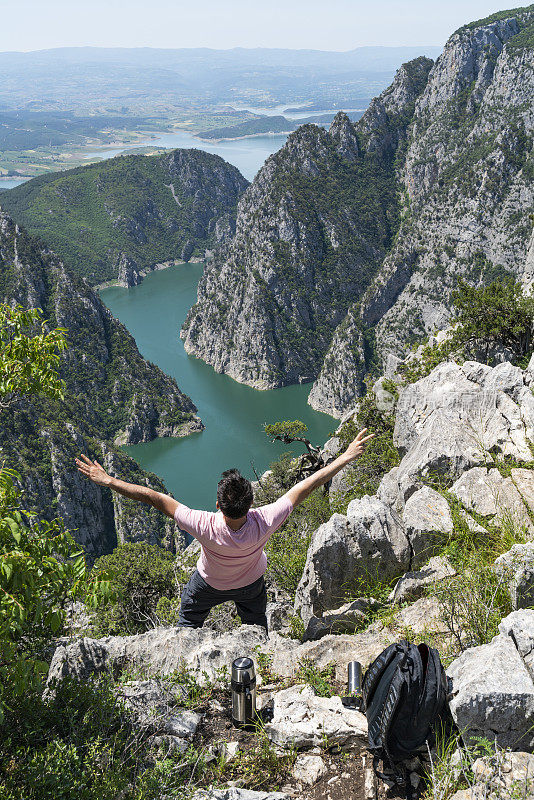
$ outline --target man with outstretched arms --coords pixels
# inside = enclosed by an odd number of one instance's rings
[[[234,601],[243,624],[256,624],[267,628],[266,611],[267,598],[264,579],[267,562],[264,548],[270,537],[286,520],[293,509],[305,500],[313,490],[328,482],[344,467],[361,455],[366,443],[373,435],[367,435],[364,428],[342,454],[329,464],[295,485],[275,502],[258,508],[252,508],[253,494],[251,483],[235,469],[225,471],[217,485],[217,512],[194,510],[166,495],[144,486],[131,484],[110,476],[97,461],[91,461],[85,454],[75,460],[78,470],[96,484],[107,487],[128,498],[149,504],[175,520],[178,526],[200,542],[201,552],[196,568],[182,594],[179,621],[179,627],[201,627],[212,607],[227,601]]]

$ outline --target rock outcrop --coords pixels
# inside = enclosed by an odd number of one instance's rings
[[[6,214],[0,212],[0,300],[30,308],[41,308],[50,325],[65,327],[68,345],[61,358],[59,371],[66,384],[65,401],[35,398],[21,398],[1,412],[0,447],[3,459],[14,468],[24,462],[21,481],[27,507],[48,518],[61,516],[91,561],[100,554],[111,551],[119,541],[144,539],[174,547],[174,526],[153,509],[137,503],[134,507],[121,497],[90,483],[75,470],[74,457],[83,452],[98,459],[109,470],[130,481],[150,485],[161,492],[165,486],[154,476],[149,476],[117,448],[119,444],[131,444],[150,440],[158,436],[183,436],[203,428],[192,401],[180,391],[175,381],[142,358],[131,335],[109,312],[92,289],[69,272],[54,254],[19,228]]]
[[[55,174],[41,176],[2,194],[2,206],[31,233],[39,236],[62,258],[67,267],[94,284],[116,279],[122,286],[137,285],[148,272],[168,262],[203,258],[206,249],[230,239],[235,231],[236,202],[249,184],[237,169],[218,156],[198,150],[178,150],[158,155],[127,155]]]
[[[317,376],[335,328],[342,322],[351,301],[363,294],[390,246],[398,222],[398,206],[394,159],[404,140],[416,97],[422,91],[432,62],[423,56],[400,69],[392,86],[374,103],[359,123],[353,125],[345,114],[338,113],[328,133],[318,126],[305,125],[289,136],[286,146],[269,158],[239,203],[235,237],[229,246],[218,251],[199,284],[197,304],[192,308],[182,330],[186,350],[210,363],[216,370],[259,389],[312,380]],[[361,367],[352,376],[361,374]]]
[[[426,484],[436,478],[449,482],[450,492],[461,502],[466,523],[484,530],[467,512],[474,512],[487,519],[487,525],[509,523],[519,532],[533,534],[532,517],[534,510],[534,471],[518,467],[511,468],[509,477],[502,476],[496,462],[508,458],[524,464],[532,461],[531,443],[534,439],[534,408],[532,369],[522,370],[505,361],[493,368],[469,360],[463,364],[441,363],[427,376],[401,390],[396,407],[394,442],[403,457],[399,465],[384,476],[375,496],[351,501],[345,515],[335,514],[312,535],[303,574],[297,590],[295,607],[305,622],[339,606],[349,589],[355,597],[373,580],[387,581],[425,564],[453,532],[454,524],[450,505],[443,495]]]
[[[488,737],[504,748],[531,750],[534,746],[534,684],[533,679],[534,655],[534,610],[515,611],[504,619],[499,626],[500,633],[488,644],[467,650],[448,667],[447,674],[452,680],[451,712],[465,740],[471,740],[477,736]]]
[[[362,352],[362,330],[372,329],[376,347],[384,368],[388,354],[404,357],[414,342],[446,326],[451,314],[450,296],[459,275],[472,283],[485,283],[500,275],[511,274],[528,289],[534,281],[530,216],[533,207],[532,164],[532,94],[534,90],[533,49],[531,31],[534,12],[530,6],[465,26],[452,35],[430,73],[425,88],[417,98],[398,175],[405,198],[400,227],[394,243],[360,305],[355,303],[335,334],[321,373],[309,396],[313,406],[341,417],[357,398],[360,379],[354,354]]]
[[[340,697],[317,697],[311,687],[304,685],[296,685],[275,694],[272,720],[265,727],[266,735],[278,746],[288,749],[309,749],[315,746],[330,746],[337,745],[343,748],[363,747],[366,743],[367,731],[367,720],[364,714],[344,707]]]

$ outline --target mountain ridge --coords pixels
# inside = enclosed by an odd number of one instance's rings
[[[233,335],[239,326],[226,314],[211,332],[213,312],[225,291],[213,267],[199,287],[199,303],[193,309],[182,330],[187,350],[235,378],[259,387],[315,379],[308,401],[316,408],[341,417],[364,391],[364,378],[371,369],[385,369],[389,355],[399,358],[426,336],[447,325],[450,318],[450,295],[459,274],[475,284],[506,274],[515,275],[527,289],[532,281],[532,249],[529,211],[532,207],[532,97],[534,82],[532,64],[534,5],[515,12],[503,12],[454,32],[417,93],[410,89],[405,66],[401,67],[392,85],[373,101],[358,123],[343,122],[346,158],[361,152],[395,153],[390,174],[396,193],[397,228],[378,260],[375,272],[357,294],[341,275],[345,295],[335,308],[343,314],[325,352],[326,334],[318,338],[313,323],[301,317],[293,334],[294,363],[286,367],[279,320],[292,309],[259,309],[266,322],[244,321],[238,338]],[[272,207],[269,222],[262,222],[248,212],[249,262],[256,267],[262,252],[256,241],[261,228],[277,227],[280,208]],[[214,259],[221,277],[242,230],[245,199],[239,205],[235,239]],[[265,197],[277,175],[266,176],[276,162],[269,160],[244,196],[250,198],[262,182]],[[310,155],[304,147],[292,167],[300,181],[310,172]],[[282,279],[283,271],[275,253],[263,266],[264,273],[273,272],[271,283]],[[241,306],[249,312],[259,288],[251,289],[248,298],[241,285]],[[308,197],[291,212],[305,214]],[[307,350],[321,345],[316,358],[310,358]],[[291,136],[282,151],[290,159]],[[263,369],[268,361],[280,374]],[[295,274],[304,266],[302,259],[295,264]],[[324,314],[332,313],[332,307],[324,304]],[[300,373],[293,364],[302,361]],[[265,352],[264,341],[273,343]],[[232,346],[224,348],[224,337]]]
[[[176,382],[140,356],[134,341],[122,324],[115,320],[91,288],[66,270],[60,259],[39,241],[29,236],[4,212],[0,210],[0,298],[3,302],[18,303],[26,308],[40,308],[51,325],[67,328],[67,348],[61,357],[59,371],[66,384],[65,399],[20,398],[1,412],[0,451],[3,459],[18,470],[29,509],[48,519],[61,516],[90,561],[105,552],[109,552],[121,541],[147,539],[171,549],[176,549],[174,524],[153,509],[127,500],[85,480],[75,470],[74,457],[85,452],[125,479],[165,491],[163,483],[154,475],[144,472],[134,461],[118,449],[120,445],[151,440],[156,436],[182,436],[204,429],[192,401],[178,389]]]
[[[206,249],[232,235],[235,227],[235,208],[239,197],[249,184],[237,169],[218,156],[199,150],[178,150],[158,155],[126,155],[62,172],[41,176],[2,193],[2,206],[32,234],[42,237],[70,268],[94,284],[116,279],[121,285],[130,286],[139,283],[145,273],[163,262],[203,257]]]

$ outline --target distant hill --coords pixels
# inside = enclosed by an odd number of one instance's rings
[[[168,153],[153,156],[129,155],[59,173],[41,176],[2,193],[1,206],[32,233],[39,236],[78,274],[88,279],[92,285],[115,279],[126,285],[138,283],[144,273],[162,262],[202,257],[206,248],[233,235],[237,201],[249,184],[238,170],[218,156],[195,150],[175,150]]]
[[[215,128],[199,132],[198,136],[203,139],[231,139],[256,135],[276,133],[290,133],[303,124],[316,124],[325,126],[331,123],[335,116],[334,112],[329,114],[315,115],[309,117],[297,119],[289,119],[281,115],[262,116],[234,125]],[[350,113],[349,118],[353,121],[359,119],[364,111]]]
[[[252,49],[236,48],[228,50],[195,49],[111,48],[63,48],[30,52],[0,52],[0,107],[33,110],[89,110],[101,113],[133,111],[142,115],[149,110],[167,113],[172,107],[205,108],[222,103],[236,103],[266,107],[282,103],[315,102],[319,110],[352,106],[356,100],[373,96],[386,87],[400,64],[421,55],[437,57],[439,47],[364,47],[345,52],[256,48]]]

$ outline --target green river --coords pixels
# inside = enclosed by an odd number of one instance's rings
[[[211,509],[215,506],[216,485],[222,471],[235,466],[250,478],[254,478],[252,464],[259,475],[284,451],[302,452],[302,446],[271,443],[263,431],[263,423],[287,419],[302,419],[308,427],[310,440],[314,443],[323,443],[337,424],[330,416],[316,412],[307,405],[308,384],[267,391],[257,391],[216,373],[210,366],[186,354],[179,336],[179,331],[189,309],[196,300],[196,290],[203,268],[203,264],[182,264],[151,274],[138,286],[129,289],[110,287],[102,290],[99,295],[111,311],[128,329],[134,337],[142,355],[175,378],[180,388],[192,398],[206,427],[202,433],[180,439],[164,438],[124,449],[144,468],[159,475],[176,498],[193,507]]]

